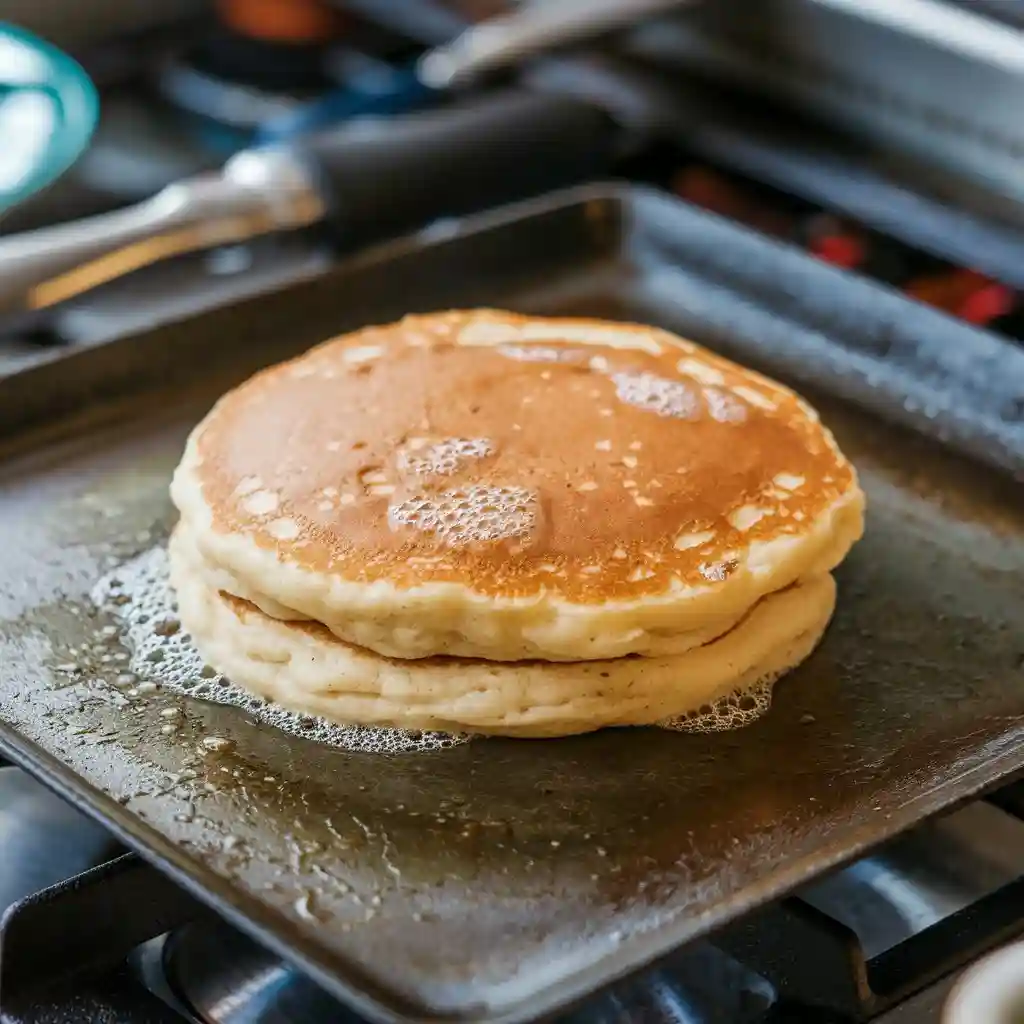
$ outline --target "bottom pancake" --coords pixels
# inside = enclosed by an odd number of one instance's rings
[[[414,661],[386,658],[338,639],[323,626],[310,622],[287,622],[269,617],[248,602],[210,588],[194,569],[190,548],[176,533],[170,545],[171,581],[176,592],[181,622],[208,663],[240,686],[291,711],[317,716],[337,723],[525,737],[553,737],[589,732],[603,727],[649,725],[688,714],[734,692],[776,679],[808,657],[821,638],[835,606],[835,583],[829,574],[814,577],[761,600],[735,628],[711,643],[679,655],[652,658],[634,657],[577,663],[499,662],[442,657]]]

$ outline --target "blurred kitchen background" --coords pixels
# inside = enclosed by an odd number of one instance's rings
[[[682,5],[679,13],[574,52],[558,71],[575,89],[628,110],[632,87],[654,74],[657,90],[671,92],[673,130],[639,149],[608,173],[662,183],[689,200],[804,247],[823,259],[895,286],[920,300],[1014,338],[1024,337],[1024,260],[1024,129],[1016,112],[1024,108],[1024,53],[1017,27],[1024,19],[1021,0],[716,0]],[[419,54],[478,21],[516,6],[507,0],[96,0],[5,0],[3,15],[68,49],[95,79],[102,96],[101,124],[89,152],[55,187],[7,215],[0,230],[9,233],[97,213],[143,199],[173,181],[220,164],[241,147],[328,120],[362,99],[387,90]],[[152,274],[134,278],[131,298],[120,286],[105,291],[101,305],[85,300],[23,331],[19,342],[94,341],[134,326],[142,295],[151,322],[187,292],[201,306],[230,293],[264,287],[269,279],[307,272],[324,258],[303,239],[278,239],[188,262],[199,277],[164,288]]]

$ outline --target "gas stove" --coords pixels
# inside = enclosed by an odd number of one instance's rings
[[[1024,789],[1012,786],[943,818],[926,824],[706,942],[700,942],[591,1000],[561,1019],[568,1024],[627,1022],[678,1024],[828,1024],[870,1020],[882,1024],[931,1024],[965,961],[1024,930],[1024,820]],[[361,1021],[298,971],[225,923],[17,768],[0,768],[0,828],[5,856],[0,872],[0,901],[10,905],[0,927],[0,1020],[5,1024],[302,1024]]]

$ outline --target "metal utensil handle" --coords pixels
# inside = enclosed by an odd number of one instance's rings
[[[52,227],[0,238],[0,315],[45,308],[164,258],[217,245],[247,239],[269,231],[311,223],[322,217],[322,204],[299,165],[288,151],[270,150],[243,152],[228,162],[221,173],[198,176],[169,186],[150,199],[122,210]]]
[[[513,13],[489,19],[469,29],[448,44],[437,48],[424,55],[419,64],[419,77],[432,88],[442,89],[460,84],[482,73],[507,66],[550,49],[571,44],[630,25],[636,22],[689,4],[693,0],[559,0],[540,0],[526,3]]]
[[[360,122],[294,141],[293,146],[302,157],[328,207],[338,238],[347,248],[403,234],[441,217],[458,216],[607,174],[624,136],[607,114],[587,100],[526,90],[503,90],[443,108],[391,118]]]

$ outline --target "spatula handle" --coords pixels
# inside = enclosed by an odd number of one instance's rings
[[[356,122],[292,142],[328,207],[329,216],[346,248],[407,232],[440,217],[456,216],[608,174],[621,134],[604,112],[580,99],[521,90],[507,90],[428,111],[384,119]]]

